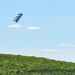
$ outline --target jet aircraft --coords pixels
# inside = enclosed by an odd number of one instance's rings
[[[22,16],[24,15],[21,13],[17,15],[16,18],[15,17],[13,21],[15,21],[17,23],[21,17]]]

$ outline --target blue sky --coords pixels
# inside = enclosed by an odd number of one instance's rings
[[[13,54],[29,55],[30,56],[44,57],[57,60],[61,60],[75,62],[75,28],[75,0],[1,0],[0,3],[0,53]],[[23,13],[23,15],[17,24],[13,20],[18,13],[21,13],[19,12]]]

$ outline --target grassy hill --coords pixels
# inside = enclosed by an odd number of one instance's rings
[[[75,64],[70,62],[58,61],[48,59],[39,57],[29,56],[14,55],[6,54],[0,54],[0,75],[75,75]]]

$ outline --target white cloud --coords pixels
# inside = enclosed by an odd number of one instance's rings
[[[30,26],[28,27],[27,28],[27,29],[32,30],[40,30],[41,28],[42,27]]]
[[[44,49],[41,51],[48,52],[58,52],[60,50],[56,49]]]
[[[75,47],[75,45],[73,44],[61,43],[60,46],[65,47]]]
[[[68,44],[61,43],[60,46],[64,47],[71,46]]]
[[[9,25],[8,28],[20,28],[22,26],[19,24],[11,24],[13,25]]]

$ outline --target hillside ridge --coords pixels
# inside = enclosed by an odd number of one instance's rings
[[[50,59],[40,57],[30,56],[15,55],[9,54],[0,54],[0,75],[75,75],[75,63],[62,61],[58,61]]]

